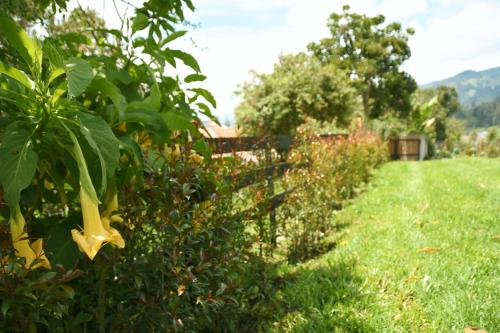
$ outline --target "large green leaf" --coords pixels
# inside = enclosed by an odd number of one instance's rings
[[[101,166],[102,176],[102,190],[106,189],[106,180],[114,176],[115,171],[119,163],[120,152],[119,147],[120,143],[113,133],[108,124],[102,119],[83,112],[75,113],[80,120],[80,129],[86,140],[97,155],[98,155]]]
[[[0,73],[8,76],[16,80],[20,83],[22,84],[29,89],[33,89],[34,88],[34,84],[31,80],[27,75],[27,74],[22,71],[8,65],[0,61]]]
[[[44,238],[44,251],[52,266],[58,265],[62,265],[67,269],[73,268],[77,262],[83,255],[79,250],[77,245],[73,240],[71,233],[72,229],[82,229],[82,217],[81,212],[74,212],[70,211],[67,218],[61,219],[61,217],[56,215],[38,218],[35,223],[31,224],[30,229],[30,236],[34,238]]]
[[[69,97],[74,97],[78,96],[84,92],[94,79],[94,72],[90,64],[86,61],[79,58],[73,57],[64,62],[64,67],[66,71],[68,83],[68,93]]]
[[[193,74],[186,76],[184,80],[187,83],[195,82],[204,81],[207,77],[201,74]]]
[[[43,44],[43,49],[44,53],[47,57],[49,60],[51,67],[56,68],[63,68],[64,66],[64,56],[62,52],[49,40],[45,40]]]
[[[178,50],[166,49],[165,52],[173,57],[181,60],[186,66],[190,67],[196,71],[196,72],[200,72],[201,70],[199,65],[196,59],[191,55],[185,52]]]
[[[202,155],[207,159],[208,159],[211,157],[212,153],[210,148],[208,144],[205,140],[201,139],[198,139],[193,145],[193,150]]]
[[[163,116],[168,127],[173,130],[196,130],[196,128],[193,124],[190,119],[189,119],[179,112],[170,111],[163,114]]]
[[[215,108],[217,107],[216,101],[214,97],[208,90],[201,88],[194,88],[190,89],[187,89],[196,93],[196,96],[201,96],[207,101]]]
[[[134,18],[132,24],[132,32],[134,33],[141,30],[145,29],[148,26],[149,22],[149,17],[146,15],[140,12],[138,12]]]
[[[185,35],[188,32],[183,30],[184,31],[177,31],[172,33],[162,40],[160,44],[160,47],[162,47],[167,44],[173,41],[174,40],[179,38]]]
[[[36,102],[36,100],[32,99],[25,95],[21,94],[17,92],[6,89],[0,89],[0,100],[2,100],[12,104],[23,110],[27,112]],[[8,113],[14,111],[14,109],[11,110],[6,110],[4,111]]]
[[[144,101],[157,111],[159,111],[161,107],[161,96],[159,88],[157,83],[156,83],[152,85],[151,89],[150,94]]]
[[[70,217],[54,225],[48,231],[47,241],[44,249],[52,265],[61,264],[67,269],[73,268],[82,255],[78,248],[77,244],[73,241],[70,230],[82,228],[80,224],[82,220],[81,214],[72,214]]]
[[[44,41],[43,48],[44,53],[49,60],[50,66],[50,74],[48,80],[48,85],[55,79],[61,75],[65,73],[64,62],[64,57],[61,51],[55,47],[53,43],[49,41]]]
[[[102,92],[102,93],[113,101],[113,103],[118,110],[121,116],[122,116],[127,104],[126,98],[122,94],[119,88],[112,83],[112,82],[105,78],[100,76],[96,76],[92,83],[91,88]]]
[[[32,70],[35,73],[41,73],[42,67],[42,60],[43,54],[41,46],[38,40],[29,36],[26,31],[21,28],[11,17],[4,12],[0,10],[0,34],[4,35],[4,36],[12,47],[17,50],[20,55]]]
[[[159,130],[166,125],[161,115],[149,104],[151,103],[135,101],[130,103],[127,107],[123,120],[127,122],[140,123],[149,127],[155,130]]]
[[[30,137],[30,133],[25,129],[20,128],[17,124],[13,124],[6,129],[0,141],[0,164],[1,168],[0,177],[0,182],[3,186],[5,199],[9,206],[13,207],[19,203],[21,191],[30,185],[37,168],[38,156],[34,150]]]

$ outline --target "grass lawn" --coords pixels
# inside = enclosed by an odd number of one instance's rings
[[[423,162],[391,162],[378,170],[369,188],[336,216],[337,229],[337,249],[301,265],[284,265],[279,273],[285,282],[284,287],[277,292],[276,297],[280,305],[274,321],[265,327],[264,331],[287,332],[463,332],[466,327],[482,328],[491,333],[500,331],[500,159],[464,159]]]

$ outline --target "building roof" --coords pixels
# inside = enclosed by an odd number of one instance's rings
[[[205,121],[204,124],[206,128],[206,131],[202,131],[205,137],[222,138],[238,137],[238,131],[237,129],[228,127],[223,125],[219,125],[212,121]]]

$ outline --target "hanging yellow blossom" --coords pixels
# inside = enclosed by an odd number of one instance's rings
[[[115,193],[107,203],[105,211],[101,215],[101,220],[105,230],[111,233],[113,239],[113,243],[122,248],[126,245],[122,237],[116,230],[109,225],[113,222],[123,223],[123,219],[117,214],[112,213],[118,209],[118,199]]]
[[[200,165],[201,164],[203,163],[204,158],[200,155],[194,152],[192,152],[189,157],[188,159],[191,163]]]
[[[83,232],[75,229],[71,231],[73,240],[77,243],[80,250],[85,253],[92,261],[102,246],[107,243],[111,243],[121,248],[125,247],[125,242],[117,230],[113,228],[109,225],[109,218],[102,222],[98,207],[99,202],[94,188],[80,147],[76,138],[72,136],[74,144],[74,155],[79,168],[80,178],[80,198],[83,220]]]
[[[117,222],[122,223],[123,219],[117,214],[110,215],[114,212],[118,210],[118,200],[117,193],[110,197],[112,198],[106,203],[106,208],[104,212],[102,213],[101,217],[102,219],[107,218],[111,222]]]
[[[167,146],[164,151],[164,155],[166,158],[168,162],[173,163],[171,162],[176,162],[180,157],[181,156],[180,145],[175,143],[174,148],[172,148]]]
[[[80,199],[84,225],[83,232],[75,229],[72,230],[72,234],[73,240],[77,243],[80,250],[86,253],[92,261],[100,249],[105,243],[112,243],[119,247],[123,248],[125,244],[123,239],[117,230],[109,226],[109,219],[107,219],[107,229],[105,226],[99,214],[98,205],[82,186],[80,192]]]
[[[25,258],[25,267],[28,268],[35,269],[39,267],[44,267],[50,270],[51,266],[50,263],[46,257],[43,248],[42,239],[39,239],[30,244],[28,239],[28,235],[24,230],[26,224],[23,216],[18,205],[13,211],[9,220],[13,246],[18,256]],[[36,261],[36,264],[32,263]]]

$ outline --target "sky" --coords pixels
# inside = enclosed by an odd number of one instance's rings
[[[384,14],[387,22],[398,21],[405,27],[413,27],[417,33],[409,39],[413,56],[404,64],[403,69],[408,72],[421,84],[443,79],[467,70],[480,70],[500,66],[500,0],[192,0],[197,10],[187,15],[188,20],[197,26],[183,40],[177,41],[176,47],[192,53],[198,60],[204,74],[209,77],[203,84],[217,99],[218,107],[215,113],[220,119],[231,118],[239,100],[233,95],[239,84],[251,78],[250,71],[270,73],[279,55],[304,51],[309,43],[328,36],[327,19],[332,12],[340,12],[344,4],[350,5],[352,11],[369,15]],[[116,27],[120,24],[112,1],[98,0],[80,1],[83,7],[89,6],[104,14],[105,19],[110,27]],[[118,11],[132,13],[121,0],[116,0]],[[141,0],[131,0],[136,3]]]

